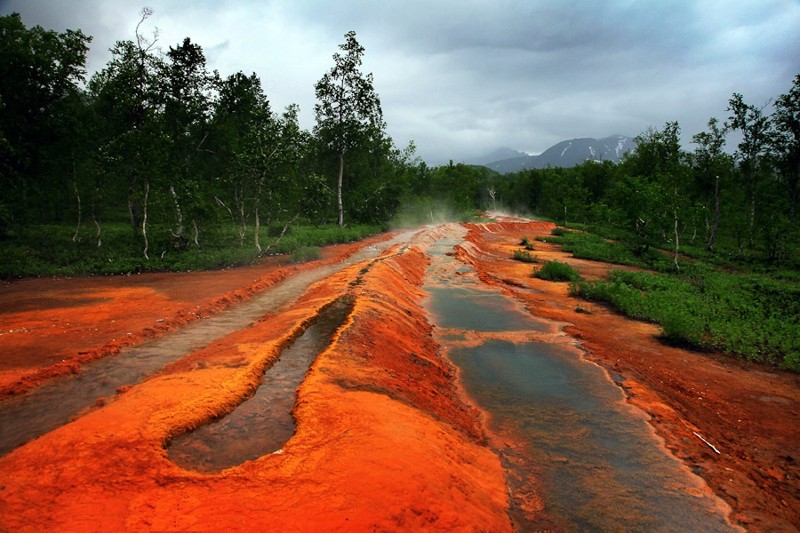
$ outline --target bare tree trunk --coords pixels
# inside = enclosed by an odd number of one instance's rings
[[[234,191],[234,200],[238,209],[239,219],[237,225],[237,233],[239,238],[240,246],[242,248],[246,230],[246,216],[244,203],[243,192],[240,188]]]
[[[91,210],[92,220],[95,226],[96,230],[96,237],[97,247],[101,247],[102,243],[101,236],[101,227],[96,213],[97,203],[99,201],[100,193],[100,188],[96,186],[94,197],[93,195],[91,206]]]
[[[178,238],[182,238],[184,229],[183,226],[183,215],[182,211],[177,194],[173,185],[170,183],[169,191],[173,199],[174,204],[176,212],[177,222],[177,227],[175,232],[173,232],[173,237]]]
[[[149,187],[149,180],[145,179],[144,184],[144,194],[142,210],[142,224],[141,228],[144,241],[144,247],[143,254],[145,259],[149,260],[148,251],[149,245],[147,233],[147,211],[148,207]]]
[[[711,232],[706,247],[707,251],[713,251],[716,238],[716,234],[720,223],[720,180],[719,176],[716,176],[715,183],[715,209],[713,222],[711,228]]]
[[[75,167],[75,163],[73,159],[73,185],[77,203],[77,223],[75,232],[72,238],[72,241],[75,242],[78,240],[80,231],[81,223],[82,212],[81,207],[81,200],[77,184],[76,172]]]
[[[674,210],[674,234],[675,242],[674,263],[677,270],[680,271],[680,266],[678,261],[679,255],[680,240],[679,229],[678,208],[677,210],[677,206]]]
[[[101,247],[102,243],[101,236],[101,228],[93,209],[92,217],[94,224],[96,228],[96,233],[97,247]]]
[[[254,239],[255,247],[260,254],[262,250],[260,243],[260,205],[261,195],[265,178],[263,171],[259,179],[255,197],[255,234]]]
[[[674,263],[677,270],[680,271],[680,266],[678,261],[679,257],[680,238],[679,229],[679,221],[678,214],[679,210],[678,205],[678,193],[677,186],[674,190],[674,199],[675,203],[673,208],[674,224],[675,252],[674,250]]]
[[[286,223],[283,228],[281,232],[274,242],[268,245],[264,251],[264,255],[272,248],[278,245],[286,233],[290,225],[295,222],[298,217],[299,217],[300,213],[296,213],[293,218]]]
[[[339,156],[338,183],[337,193],[338,207],[338,223],[339,227],[343,227],[344,223],[343,210],[343,203],[342,196],[343,180],[344,158],[342,153],[340,153]]]
[[[196,219],[192,219],[193,233],[193,241],[195,245],[195,246],[199,248],[199,230]]]
[[[254,239],[255,247],[260,254],[262,250],[260,243],[260,220],[259,209],[258,204],[255,209]]]

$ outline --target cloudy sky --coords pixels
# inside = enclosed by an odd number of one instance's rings
[[[294,102],[300,105],[303,127],[313,127],[314,84],[332,65],[332,57],[347,31],[354,30],[365,49],[364,72],[373,72],[391,137],[399,148],[414,140],[422,157],[430,163],[476,158],[502,146],[537,154],[559,141],[576,137],[602,137],[617,133],[631,136],[673,120],[679,121],[688,148],[691,135],[704,129],[710,115],[725,119],[727,102],[733,92],[743,93],[746,102],[762,105],[790,88],[793,77],[800,72],[800,0],[783,0],[221,0],[143,0],[0,0],[0,15],[18,11],[27,26],[40,25],[53,30],[80,29],[93,38],[87,66],[90,73],[102,68],[110,57],[108,50],[116,40],[132,39],[142,6],[150,5],[155,13],[143,26],[147,36],[158,28],[158,43],[165,51],[187,36],[204,48],[209,66],[226,76],[240,70],[258,74],[275,110]]]

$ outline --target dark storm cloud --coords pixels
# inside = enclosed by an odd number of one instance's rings
[[[333,2],[288,0],[183,2],[162,0],[153,3],[156,13],[146,31],[159,27],[161,46],[173,45],[187,35],[205,48],[209,65],[227,75],[239,70],[258,72],[275,107],[299,102],[305,127],[313,125],[314,84],[331,65],[331,58],[346,31],[355,30],[366,51],[364,70],[373,72],[390,131],[399,146],[414,138],[422,156],[433,162],[476,156],[502,145],[536,153],[565,138],[622,134],[634,135],[673,120],[681,122],[685,140],[703,129],[710,115],[725,118],[727,101],[733,91],[744,93],[746,100],[760,105],[789,89],[793,75],[800,73],[799,4],[793,0],[639,2],[627,0],[608,1],[516,0],[490,1],[389,1],[357,0]],[[89,69],[98,69],[109,59],[106,51],[117,39],[131,39],[141,6],[124,0],[89,1],[15,0],[1,4],[3,12],[21,11],[26,22],[59,29],[79,27],[95,37]]]

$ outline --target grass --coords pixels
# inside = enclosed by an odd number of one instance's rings
[[[639,272],[612,269],[608,280],[588,281],[571,280],[570,292],[585,299],[607,302],[628,317],[660,324],[662,338],[669,343],[701,350],[718,351],[752,361],[779,366],[800,372],[800,271],[788,268],[780,269],[761,264],[736,263],[689,246],[684,248],[692,258],[681,260],[681,271],[676,271],[671,257],[657,250],[651,250],[643,256],[637,256],[621,242],[592,233],[556,228],[545,240],[559,244],[574,257],[649,269]],[[543,270],[544,266],[535,272],[538,278]]]
[[[254,245],[253,227],[249,227],[241,244],[235,227],[230,223],[200,226],[199,247],[191,242],[186,250],[173,250],[169,227],[156,225],[150,226],[149,260],[144,257],[142,235],[135,235],[128,223],[107,223],[102,226],[102,245],[98,247],[93,228],[86,227],[79,240],[72,242],[74,227],[63,225],[30,225],[17,230],[14,237],[0,241],[0,277],[98,275],[154,271],[192,271],[213,269],[254,263],[261,257]],[[269,253],[298,255],[299,260],[309,260],[319,253],[319,246],[357,241],[381,231],[378,226],[356,225],[340,228],[335,225],[295,225],[290,228],[279,244],[271,249]],[[262,249],[274,241],[282,226],[263,227],[260,233]]]
[[[607,281],[578,282],[571,284],[571,292],[583,298],[608,302],[627,316],[660,324],[663,338],[672,343],[708,350],[717,350],[753,361],[777,365],[800,372],[800,283],[777,280],[761,274],[738,274],[708,268],[703,276],[614,270]]]
[[[671,260],[658,250],[651,249],[643,256],[638,256],[622,243],[618,241],[612,241],[593,233],[571,231],[563,228],[554,228],[551,232],[551,236],[544,238],[546,241],[561,245],[563,250],[572,253],[574,257],[584,259],[595,260],[609,263],[650,268],[661,270],[674,270],[674,266]]]
[[[553,260],[545,262],[542,266],[533,271],[532,276],[541,279],[551,281],[565,281],[576,282],[580,280],[580,275],[573,267],[565,263]]]

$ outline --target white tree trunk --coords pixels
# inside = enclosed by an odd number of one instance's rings
[[[143,212],[142,225],[142,233],[144,241],[144,248],[143,252],[145,259],[149,260],[148,251],[149,245],[147,233],[147,218],[148,210],[149,184],[149,180],[145,179],[144,184]]]
[[[340,228],[344,226],[343,207],[342,193],[343,183],[343,176],[344,160],[343,155],[341,152],[339,155],[338,184],[337,192],[338,208],[338,224]]]

